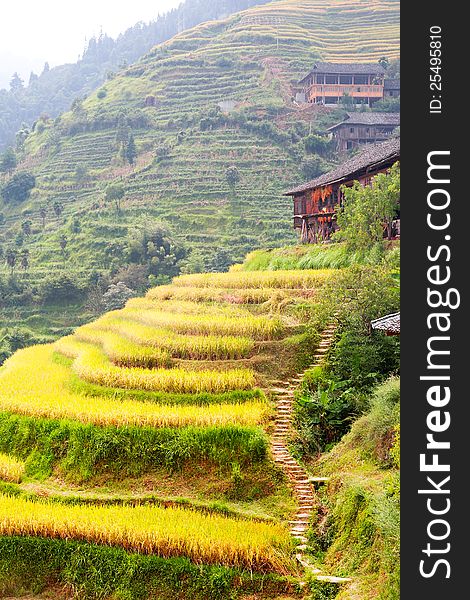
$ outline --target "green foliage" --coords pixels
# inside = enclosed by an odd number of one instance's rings
[[[238,170],[235,166],[229,166],[225,172],[225,176],[229,185],[233,188],[234,187],[238,184],[241,178],[240,174]]]
[[[399,368],[400,348],[398,339],[394,336],[388,337],[382,333],[376,332],[370,336],[348,330],[342,333],[336,345],[334,353],[331,357],[329,365],[333,373],[341,380],[348,380],[351,386],[359,390],[366,390],[389,374],[397,372]]]
[[[395,163],[388,174],[380,173],[373,178],[370,186],[364,186],[357,182],[350,187],[342,186],[344,197],[344,207],[338,212],[337,219],[340,230],[337,235],[346,241],[347,247],[351,250],[369,250],[376,244],[381,242],[385,231],[390,239],[393,218],[396,218],[399,205],[400,193],[400,176],[399,163]]]
[[[35,176],[28,172],[21,172],[12,176],[10,180],[2,187],[1,194],[6,203],[20,203],[25,201],[29,196],[36,183]]]
[[[329,281],[321,290],[321,300],[328,305],[337,308],[336,317],[342,329],[366,336],[370,335],[370,321],[374,319],[399,310],[399,286],[387,266],[355,265],[339,272],[337,276]]]
[[[349,429],[352,420],[358,409],[351,400],[351,391],[344,392],[345,385],[325,378],[316,388],[307,390],[297,397],[295,407],[296,444],[302,454],[312,455],[330,449]]]
[[[17,350],[32,345],[50,342],[49,337],[38,335],[36,334],[26,327],[13,327],[11,328],[0,328],[0,365]]]
[[[117,211],[120,212],[121,208],[121,201],[124,197],[126,193],[126,189],[124,184],[117,182],[109,184],[106,188],[105,193],[105,197],[106,201],[111,202],[115,202]]]
[[[60,304],[74,301],[82,293],[82,289],[75,281],[73,277],[65,273],[60,273],[56,275],[51,275],[45,278],[42,283],[39,290],[39,296],[44,303],[49,303]]]
[[[158,429],[132,426],[121,427],[83,425],[79,422],[38,419],[3,413],[0,417],[0,451],[11,454],[26,461],[27,474],[40,478],[48,477],[56,467],[69,478],[78,481],[84,481],[101,473],[135,476],[161,467],[171,471],[183,469],[185,465],[207,461],[228,469],[235,460],[243,467],[264,461],[267,453],[267,439],[261,429],[237,426],[215,427],[186,427],[177,429],[163,428]]]
[[[382,467],[399,466],[399,441],[396,437],[397,429],[399,422],[400,381],[396,378],[391,378],[376,388],[370,402],[370,410],[366,417],[357,422],[352,434],[352,440],[360,447],[362,452],[369,458],[375,461]]]
[[[307,158],[302,161],[301,166],[302,173],[306,180],[311,180],[319,176],[327,171],[328,169],[327,167],[320,157],[316,156],[317,157]]]
[[[276,575],[262,575],[214,565],[197,565],[185,558],[164,558],[153,555],[131,554],[119,548],[89,544],[82,542],[26,537],[1,537],[0,542],[0,594],[15,595],[25,590],[37,595],[52,585],[67,586],[79,597],[87,600],[113,597],[125,600],[145,600],[150,596],[164,600],[171,600],[182,595],[197,600],[232,600],[250,593],[265,592],[270,595],[289,590],[291,584],[285,579]]]
[[[0,173],[10,173],[15,170],[17,164],[17,160],[15,152],[12,148],[8,148],[0,157]]]

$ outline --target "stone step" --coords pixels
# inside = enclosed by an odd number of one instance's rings
[[[310,573],[316,574],[320,574],[321,570],[315,567],[313,563],[306,559],[302,554],[298,553],[296,556],[297,561],[306,569],[308,569]]]
[[[338,577],[326,575],[318,575],[317,574],[316,579],[320,581],[334,583],[342,583],[353,582],[352,578],[342,577]]]
[[[314,477],[312,476],[308,478],[308,482],[322,484],[327,483],[330,479],[330,477]]]
[[[305,544],[301,544],[303,545],[298,545],[296,548],[296,550],[303,551],[307,550],[311,547]]]
[[[303,543],[304,543],[308,542],[308,538],[306,537],[300,533],[296,534],[297,533],[292,533],[292,537],[293,537]]]

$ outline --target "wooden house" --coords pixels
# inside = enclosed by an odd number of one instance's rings
[[[290,190],[283,195],[293,197],[294,211],[294,228],[299,232],[301,241],[305,243],[316,243],[328,240],[333,232],[337,230],[336,215],[337,208],[342,205],[343,198],[340,186],[352,186],[355,181],[359,181],[364,185],[369,185],[372,178],[380,172],[386,172],[400,158],[400,141],[398,137],[393,137],[386,141],[375,144],[367,145],[363,150],[328,173],[322,175],[311,181]]]
[[[385,70],[377,63],[339,63],[317,62],[309,73],[299,83],[305,94],[306,101],[311,103],[329,105],[338,105],[345,95],[351,97],[356,104],[365,104],[371,106],[375,102],[382,99],[384,95],[384,82]]]
[[[400,96],[400,79],[384,79],[384,98],[396,98]]]
[[[358,112],[356,113],[348,113],[345,119],[341,122],[329,128],[328,130],[336,141],[336,146],[338,151],[346,151],[368,143],[373,143],[388,139],[392,133],[400,124],[400,113]]]

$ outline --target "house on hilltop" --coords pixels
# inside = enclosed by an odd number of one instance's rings
[[[389,138],[391,134],[400,124],[400,115],[399,113],[357,112],[359,113],[347,113],[347,117],[341,122],[329,128],[328,130],[336,141],[336,146],[338,151],[346,151],[364,144],[383,141]]]
[[[306,102],[328,105],[337,105],[345,95],[353,98],[355,104],[366,104],[370,106],[377,101],[383,99],[384,93],[385,69],[377,63],[343,63],[317,62],[309,73],[299,83],[303,90]]]
[[[360,152],[331,171],[318,177],[311,181],[285,192],[285,196],[292,196],[294,207],[294,228],[299,232],[301,241],[305,243],[316,243],[328,240],[333,232],[337,230],[336,215],[337,208],[342,205],[343,197],[340,186],[352,186],[355,181],[359,181],[363,185],[369,185],[374,176],[391,168],[400,159],[400,137],[393,137],[386,141],[368,145]],[[399,235],[399,221],[395,225],[395,235]]]

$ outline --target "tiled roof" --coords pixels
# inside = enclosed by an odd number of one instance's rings
[[[396,335],[400,333],[400,311],[371,321],[371,325],[372,329],[381,330],[386,332],[390,335]]]
[[[329,130],[333,130],[343,125],[391,125],[398,126],[400,123],[400,114],[398,113],[362,112],[357,112],[353,113],[347,113],[347,117],[341,122],[329,128]]]
[[[356,173],[366,168],[394,158],[399,159],[400,153],[400,137],[393,137],[388,140],[379,143],[367,145],[363,150],[331,171],[320,176],[306,183],[287,191],[284,195],[293,195],[316,187],[330,184],[352,176]]]
[[[314,65],[312,70],[300,81],[303,82],[312,73],[315,71],[318,73],[337,74],[370,74],[383,75],[386,71],[377,63],[343,63],[321,62],[314,63]]]

